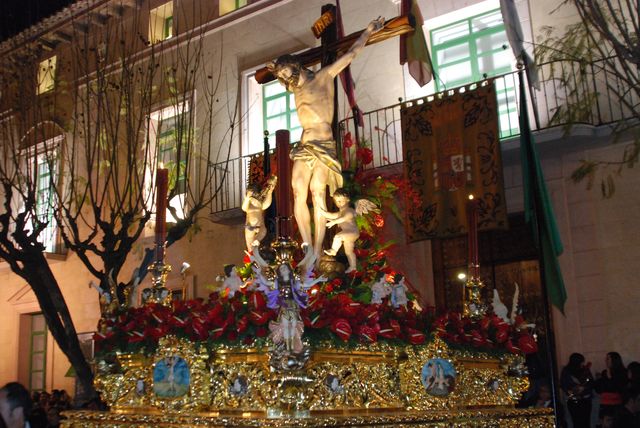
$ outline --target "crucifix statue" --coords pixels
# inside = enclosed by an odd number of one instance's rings
[[[303,242],[309,244],[313,243],[314,252],[318,258],[321,254],[327,219],[321,214],[326,211],[326,188],[328,184],[331,196],[342,184],[341,165],[337,158],[336,147],[332,129],[332,123],[334,115],[334,97],[335,91],[334,80],[344,68],[348,66],[365,45],[370,36],[383,28],[385,19],[379,18],[372,21],[348,51],[331,64],[326,65],[316,72],[307,69],[291,55],[280,56],[275,62],[271,62],[266,66],[274,75],[294,96],[299,120],[303,130],[299,145],[291,151],[291,158],[294,162],[291,177],[294,200],[294,214]],[[312,242],[310,210],[307,205],[308,191],[312,191],[314,234]]]
[[[303,243],[313,246],[315,255],[318,261],[321,255],[327,220],[321,213],[327,211],[326,202],[326,187],[329,186],[330,195],[342,185],[341,165],[338,159],[334,132],[336,105],[335,92],[336,88],[335,79],[353,60],[365,45],[375,43],[395,36],[413,31],[413,26],[405,15],[385,22],[381,17],[372,21],[365,30],[351,34],[339,40],[323,36],[322,45],[296,55],[283,55],[256,72],[256,80],[260,83],[266,83],[276,77],[294,96],[298,115],[303,131],[299,145],[291,151],[291,158],[294,162],[291,179],[294,201],[294,214]],[[307,198],[310,190],[312,198],[314,232],[312,237],[311,214],[307,205]],[[323,59],[321,69],[315,72],[306,67],[319,63]],[[323,12],[329,7],[335,9],[333,5],[325,5]]]

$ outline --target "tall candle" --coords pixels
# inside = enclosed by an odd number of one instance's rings
[[[156,261],[162,261],[164,258],[164,245],[166,238],[166,212],[167,204],[168,182],[168,169],[162,168],[158,168],[156,174],[156,221],[155,226],[156,248]]]
[[[278,179],[277,190],[277,212],[279,228],[278,232],[280,236],[285,237],[290,236],[291,232],[290,227],[290,223],[292,214],[292,210],[291,166],[289,153],[290,147],[290,134],[288,130],[278,130],[276,133],[276,154]]]
[[[473,195],[469,195],[469,199],[466,205],[466,209],[468,228],[468,256],[469,270],[468,275],[472,278],[477,278],[479,275],[479,261],[478,238],[478,203],[476,199],[474,199]]]

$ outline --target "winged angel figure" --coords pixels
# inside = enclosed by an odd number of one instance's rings
[[[313,265],[315,260],[312,247],[304,245],[305,257],[298,263],[298,267],[295,271],[288,262],[283,262],[273,267],[266,262],[260,254],[258,245],[254,245],[252,252],[249,256],[253,263],[253,267],[259,290],[266,294],[269,308],[279,310],[279,315],[277,321],[271,321],[269,326],[272,341],[277,345],[284,344],[287,350],[297,354],[303,351],[302,335],[304,328],[299,309],[306,307],[307,299],[306,291],[318,282],[326,281],[326,277],[313,278]]]
[[[334,237],[331,249],[325,251],[326,255],[335,256],[342,245],[348,260],[349,265],[346,273],[356,270],[356,256],[354,251],[355,243],[359,236],[359,232],[356,220],[356,217],[370,212],[379,213],[380,211],[376,205],[372,201],[365,199],[358,199],[355,204],[355,209],[350,206],[351,199],[348,192],[343,188],[335,191],[333,197],[334,202],[339,211],[334,213],[327,212],[321,209],[321,214],[329,221],[325,224],[328,228],[339,224],[340,231]]]

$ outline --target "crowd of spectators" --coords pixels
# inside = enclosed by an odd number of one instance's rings
[[[69,394],[64,390],[55,389],[50,393],[43,391],[38,391],[30,394],[24,386],[16,382],[10,382],[0,389],[0,428],[56,428],[60,426],[61,412],[72,409],[72,400]],[[98,401],[87,403],[83,408],[100,408]]]
[[[596,426],[603,428],[640,428],[640,363],[634,361],[625,368],[621,356],[616,352],[608,352],[605,360],[606,368],[594,376],[591,371],[591,363],[586,362],[585,357],[579,353],[572,354],[566,366],[562,369],[560,377],[560,385],[569,415],[573,428],[591,428],[594,398],[598,398],[597,421]]]

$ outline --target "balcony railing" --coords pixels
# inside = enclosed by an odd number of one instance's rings
[[[627,85],[602,62],[586,63],[575,61],[557,61],[539,65],[539,88],[529,90],[527,102],[532,131],[537,131],[570,124],[605,125],[631,118],[633,114],[628,105],[638,105],[640,101],[635,91],[629,91],[627,105],[618,102],[618,95]],[[364,127],[359,129],[359,136],[373,151],[373,161],[365,169],[379,168],[403,162],[400,110],[403,102],[387,107],[364,113]],[[241,207],[244,192],[250,155],[212,165],[215,170],[214,189],[221,188],[210,209],[214,214]],[[518,71],[493,77],[498,105],[500,138],[506,140],[519,136],[520,132],[518,121],[519,107]],[[352,117],[340,122],[339,152],[344,154],[340,148],[342,140],[348,132],[355,138],[355,130]],[[425,97],[428,101],[438,94]],[[459,88],[448,90],[454,92]]]

